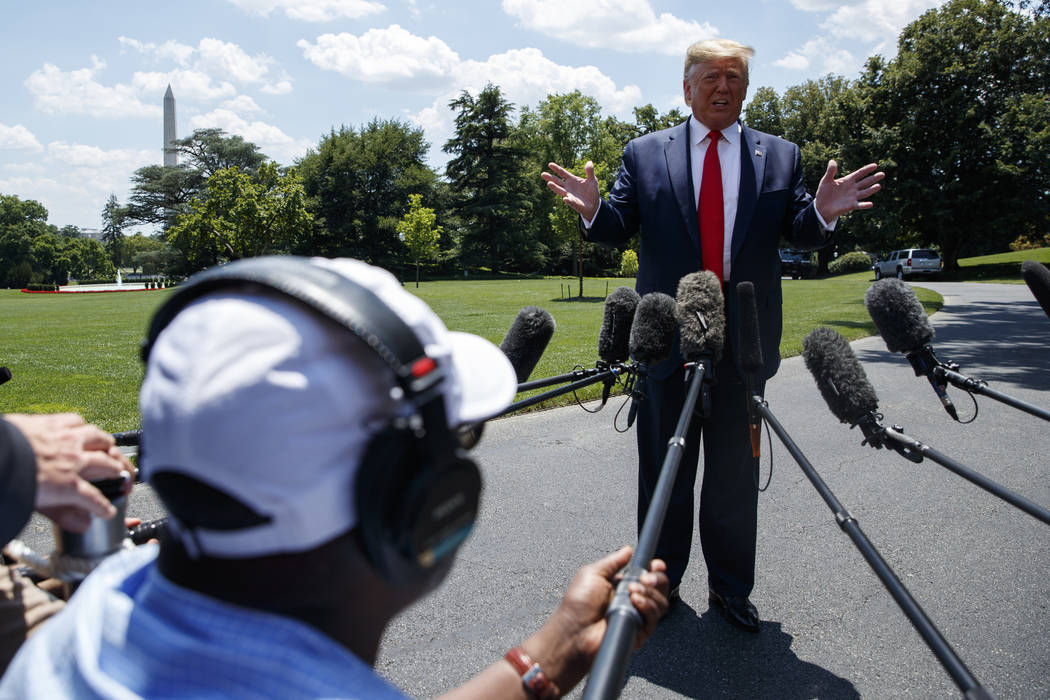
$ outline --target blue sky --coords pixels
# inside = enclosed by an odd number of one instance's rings
[[[939,0],[742,0],[726,3],[667,0],[493,0],[470,2],[423,0],[307,0],[41,1],[0,0],[2,64],[0,75],[0,193],[38,200],[49,209],[51,224],[98,228],[103,204],[112,192],[123,203],[135,168],[162,161],[162,97],[169,82],[176,97],[179,137],[203,127],[218,127],[252,141],[277,162],[289,165],[335,126],[359,126],[374,117],[402,119],[422,127],[431,146],[430,165],[440,168],[453,117],[446,104],[463,90],[475,93],[489,81],[499,85],[511,103],[534,106],[549,93],[578,89],[598,99],[607,113],[630,120],[632,107],[651,103],[663,111],[681,103],[681,57],[690,42],[712,36],[734,38],[756,48],[750,90],[769,85],[778,91],[829,72],[853,78],[871,53],[893,56],[898,31]]]

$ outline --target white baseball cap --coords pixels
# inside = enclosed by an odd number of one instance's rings
[[[186,529],[175,511],[168,523],[190,552],[225,558],[247,558],[312,549],[355,527],[357,520],[353,490],[360,458],[373,435],[411,407],[399,399],[393,371],[375,352],[351,332],[278,292],[219,291],[205,295],[180,311],[154,341],[140,393],[143,437],[142,471],[147,480],[159,472],[182,474],[203,483],[250,507],[267,522],[235,530]],[[497,346],[478,336],[450,331],[425,303],[404,289],[390,273],[356,260],[312,258],[310,263],[328,268],[369,289],[414,332],[428,356],[446,371],[442,386],[449,427],[482,421],[500,413],[516,394],[516,376],[509,361]]]

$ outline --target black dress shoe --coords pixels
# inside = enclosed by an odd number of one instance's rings
[[[744,596],[724,596],[709,588],[709,603],[719,608],[727,620],[735,626],[749,632],[756,633],[760,632],[760,621],[756,607]]]

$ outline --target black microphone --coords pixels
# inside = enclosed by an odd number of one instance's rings
[[[697,371],[703,376],[699,397],[700,415],[705,417],[711,414],[710,386],[714,383],[714,365],[721,359],[725,338],[725,308],[721,283],[714,273],[706,270],[689,274],[680,279],[677,291],[676,316],[679,324],[681,352],[686,362],[687,375],[685,381],[690,382],[692,372]]]
[[[860,425],[867,440],[875,437],[874,425],[877,421],[878,400],[875,391],[845,338],[832,329],[822,326],[811,331],[803,340],[803,361],[816,381],[820,392],[834,415],[842,422],[852,426]],[[873,442],[876,447],[882,446]]]
[[[1027,260],[1022,263],[1021,270],[1025,282],[1046,314],[1050,317],[1050,270],[1043,264],[1033,260]]]
[[[0,367],[0,385],[8,381],[12,378],[12,374],[9,368],[5,366]]]
[[[716,362],[721,359],[725,338],[725,311],[721,285],[716,275],[708,270],[688,274],[680,279],[677,291],[677,303],[676,314],[681,334],[681,348],[683,356],[689,363],[711,358]]]
[[[910,286],[898,279],[888,278],[874,283],[865,294],[865,304],[889,351],[904,353],[914,369],[915,375],[926,377],[949,415],[958,422],[958,414],[945,389],[946,384],[935,375],[935,367],[945,366],[936,356],[930,343],[934,335],[934,331],[922,306]]]
[[[652,292],[643,296],[638,302],[631,328],[628,346],[630,355],[638,364],[636,369],[638,380],[636,385],[632,387],[632,403],[628,412],[627,427],[631,427],[636,419],[640,401],[644,400],[645,381],[649,367],[665,360],[670,356],[677,324],[675,315],[676,301],[666,293]]]
[[[550,313],[543,309],[535,306],[529,306],[520,310],[499,347],[508,358],[514,368],[519,383],[525,382],[536,366],[555,330],[555,322]]]
[[[761,371],[763,363],[754,286],[749,280],[737,284],[738,305],[740,312],[738,331],[738,344],[741,364],[748,387],[748,411],[750,435],[753,457],[760,458],[761,432],[761,418],[756,412],[753,397],[755,393],[755,379]]]
[[[920,463],[927,457],[985,490],[1045,523],[1050,525],[1050,511],[901,432],[899,426],[883,427],[876,394],[848,343],[841,335],[827,327],[818,327],[803,340],[803,360],[813,375],[820,391],[832,412],[841,422],[860,427],[865,436],[863,443],[876,448],[888,447],[913,462]]]
[[[629,340],[636,310],[640,300],[639,293],[628,287],[622,286],[615,289],[605,300],[603,319],[598,338],[598,352],[600,359],[607,363],[625,362],[628,358],[629,350]]]

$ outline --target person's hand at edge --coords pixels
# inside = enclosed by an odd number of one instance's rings
[[[91,515],[106,518],[116,515],[116,509],[100,491],[90,484],[89,480],[119,478],[123,472],[133,474],[135,469],[117,447],[111,435],[94,425],[87,424],[81,416],[73,413],[35,415],[19,414],[7,414],[3,417],[20,430],[30,443],[36,458],[37,470],[36,510],[54,521],[63,529],[74,532],[83,532],[89,527]]]

